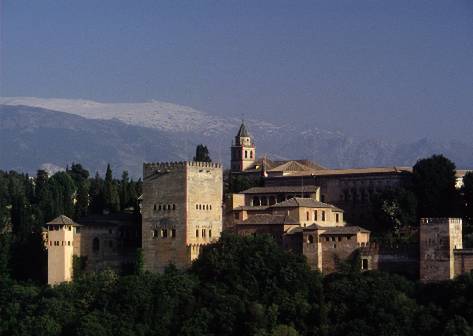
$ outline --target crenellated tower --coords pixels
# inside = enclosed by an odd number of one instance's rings
[[[253,141],[243,121],[236,136],[231,148],[231,172],[240,172],[244,171],[254,163],[256,159],[256,149]]]
[[[201,247],[218,239],[222,230],[223,171],[221,164],[205,162],[172,162],[170,163],[145,163],[143,169],[142,232],[142,243],[145,269],[151,271],[163,271],[167,265],[173,264],[179,268],[187,268],[194,259],[198,257]]]

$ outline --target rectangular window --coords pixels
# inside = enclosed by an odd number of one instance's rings
[[[234,216],[235,219],[239,219],[239,213],[235,213]]]
[[[196,230],[196,237],[199,237],[199,230]]]
[[[206,230],[204,229],[202,229],[202,237],[205,238],[206,236]]]
[[[176,237],[176,229],[172,229],[171,232],[171,237],[174,238]]]
[[[318,221],[318,215],[317,210],[314,210],[314,214],[313,212],[314,216],[314,221]]]
[[[368,259],[362,259],[362,264],[361,266],[362,270],[368,270]]]
[[[339,223],[339,215],[337,212],[336,217],[336,223]]]
[[[326,220],[325,211],[322,211],[322,219],[320,220],[325,221]]]
[[[212,232],[209,228],[209,238],[213,237],[212,236]]]
[[[308,222],[310,218],[309,217],[309,211],[307,211],[306,214],[306,219]]]

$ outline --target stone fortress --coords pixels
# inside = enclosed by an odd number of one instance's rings
[[[143,163],[143,194],[141,198],[141,215],[119,214],[86,217],[75,222],[65,216],[61,216],[46,224],[45,243],[48,250],[48,284],[55,284],[72,280],[74,259],[81,263],[85,271],[96,271],[108,268],[121,272],[135,262],[138,248],[142,250],[145,270],[161,273],[170,263],[179,268],[187,268],[199,254],[202,246],[218,240],[223,230],[231,231],[241,235],[269,234],[285,249],[305,256],[311,268],[326,273],[335,272],[341,262],[360,257],[362,270],[381,270],[401,273],[425,281],[436,281],[449,279],[473,269],[473,251],[462,249],[461,219],[421,219],[418,244],[410,247],[384,246],[370,242],[370,231],[363,227],[369,223],[370,196],[386,189],[399,187],[410,178],[412,169],[408,167],[329,169],[308,160],[274,161],[266,157],[256,158],[256,145],[243,122],[231,146],[231,176],[264,181],[264,187],[255,187],[224,197],[222,164],[199,162]],[[465,171],[459,171],[457,177],[459,187]]]

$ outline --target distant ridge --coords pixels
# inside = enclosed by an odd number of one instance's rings
[[[238,130],[241,120],[234,118],[218,117],[189,107],[156,101],[141,103],[100,103],[86,100],[13,97],[0,99],[0,141],[0,169],[19,169],[33,173],[41,164],[57,169],[69,164],[72,160],[86,164],[90,170],[103,169],[108,161],[120,170],[126,169],[134,176],[141,176],[141,165],[143,161],[190,160],[194,154],[195,146],[200,143],[206,144],[209,148],[212,159],[227,165],[229,158],[229,148],[232,140]],[[437,153],[442,153],[453,160],[459,168],[473,168],[473,144],[449,141],[442,142],[423,139],[405,144],[376,140],[364,140],[311,126],[304,127],[252,119],[246,121],[248,130],[255,139],[258,157],[267,154],[274,160],[301,158],[312,160],[328,168],[343,168],[377,166],[411,166],[420,158]]]

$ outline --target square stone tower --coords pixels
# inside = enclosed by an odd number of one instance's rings
[[[220,237],[222,226],[223,173],[221,164],[202,162],[175,162],[173,163],[145,163],[143,169],[142,233],[142,245],[144,257],[144,265],[146,270],[160,272],[171,263],[180,268],[188,267],[194,259],[198,257],[201,246],[216,240]]]
[[[73,272],[73,255],[79,254],[80,244],[80,235],[77,231],[78,225],[69,218],[62,215],[46,224],[47,230],[46,245],[48,253],[48,284],[53,285],[72,280]]]
[[[420,280],[426,282],[447,280],[454,278],[454,250],[462,249],[462,220],[459,218],[422,218],[420,222]]]

